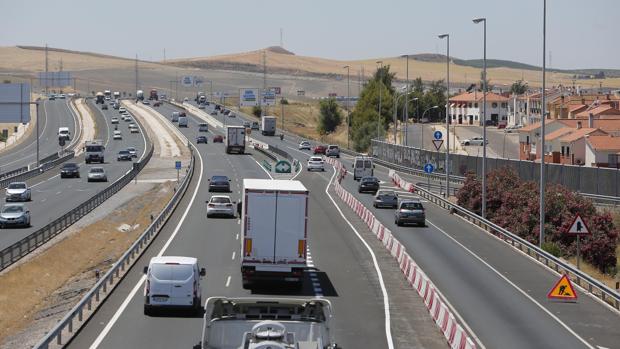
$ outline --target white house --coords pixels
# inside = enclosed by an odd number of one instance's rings
[[[450,98],[450,106],[451,124],[457,124],[482,125],[483,103],[484,93],[477,91],[463,93]],[[495,125],[502,122],[507,123],[508,119],[508,105],[510,99],[501,95],[491,92],[487,92],[486,99],[486,110],[487,120],[491,120]]]

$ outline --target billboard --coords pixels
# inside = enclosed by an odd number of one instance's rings
[[[14,84],[0,84],[0,123],[21,123],[25,124],[30,122],[30,84],[12,83]]]
[[[54,87],[60,87],[71,86],[73,78],[71,72],[65,71],[61,71],[59,72],[38,72],[38,78],[41,86]]]
[[[263,91],[261,105],[264,105],[271,106],[276,104],[276,95],[273,90],[269,90],[267,91]]]
[[[259,103],[259,89],[257,88],[241,88],[239,94],[239,106],[257,106]]]
[[[191,76],[184,76],[181,78],[181,82],[182,86],[186,87],[190,87],[194,86],[194,78]]]
[[[194,76],[193,78],[194,86],[197,87],[201,87],[203,83],[203,81],[202,77]]]
[[[281,87],[270,87],[270,90],[274,92],[277,95],[281,95]]]

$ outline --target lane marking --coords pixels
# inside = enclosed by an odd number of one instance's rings
[[[143,275],[122,303],[96,339],[89,348],[92,349],[96,349],[105,338],[111,329],[118,320],[138,291],[146,280],[146,276]],[[166,251],[178,233],[189,212],[192,207],[201,185],[202,184],[203,170],[204,165],[202,157],[199,151],[196,151],[200,159],[200,171],[197,185],[192,195],[191,199],[176,227],[172,234],[157,255],[159,258]]]
[[[352,224],[346,217],[329,192],[329,188],[337,172],[333,170],[333,174],[326,187],[325,192],[341,216],[369,252],[373,261],[374,267],[377,274],[383,298],[383,303],[385,322],[385,331],[388,349],[394,349],[394,346],[391,331],[391,324],[389,304],[389,299],[385,285],[383,280],[382,273],[380,269],[375,255],[371,248]]]
[[[234,260],[236,255],[236,251],[233,251],[232,256],[232,258],[230,259]]]
[[[230,285],[231,280],[231,276],[229,275],[227,278],[227,280],[225,286],[225,287],[229,287]]]

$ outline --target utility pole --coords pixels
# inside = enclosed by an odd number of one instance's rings
[[[449,102],[450,92],[450,75],[449,66],[450,60],[449,56],[450,42],[450,38],[449,34],[438,35],[440,39],[446,38],[447,42],[446,58],[446,80],[447,82],[446,103],[445,107],[446,111],[446,141],[447,139],[446,148],[445,168],[446,176],[446,196],[449,197],[449,192],[450,188],[449,184],[450,178],[450,165],[449,161],[450,149],[450,110]]]
[[[377,138],[379,141],[380,135],[380,128],[382,119],[381,116],[381,112],[382,92],[382,88],[383,82],[382,77],[383,67],[383,63],[384,62],[380,61],[375,62],[380,65],[380,69],[378,73],[379,82],[380,84],[378,85],[379,91],[378,115],[377,130]]]
[[[46,96],[48,93],[48,85],[49,87],[48,80],[48,46],[46,43],[45,50],[45,90]]]
[[[59,71],[62,72],[63,70],[63,62],[62,57],[60,57],[59,66]]]
[[[346,121],[347,123],[347,148],[350,149],[350,109],[349,105],[350,93],[350,67],[351,66],[347,65],[343,67],[347,69],[347,97],[346,101],[347,117]]]
[[[263,50],[262,54],[263,74],[263,89],[262,93],[259,93],[259,103],[261,107],[261,111],[263,116],[266,115],[267,104],[264,107],[263,109],[262,102],[264,100],[264,96],[267,90],[267,78],[266,57],[266,50]]]
[[[137,92],[139,89],[139,84],[138,67],[138,56],[136,53],[135,64],[135,86],[136,100],[137,98]]]
[[[540,151],[541,155],[540,170],[540,200],[539,223],[540,223],[539,230],[539,246],[541,249],[544,242],[545,232],[545,192],[546,182],[545,173],[545,142],[546,100],[546,61],[545,57],[546,47],[546,0],[543,0],[543,56],[542,79],[542,104],[541,127],[541,146]]]
[[[405,125],[404,140],[405,141],[400,143],[402,144],[403,142],[406,146],[408,143],[407,139],[408,133],[408,105],[409,99],[408,101],[410,85],[409,78],[409,56],[407,53],[406,58],[406,84],[407,84],[405,100],[404,111],[404,117],[403,117]]]
[[[166,50],[164,47],[163,52],[163,62],[165,65],[166,61]]]
[[[483,38],[484,43],[483,54],[483,115],[482,119],[483,127],[483,150],[482,173],[482,206],[481,213],[483,218],[486,218],[486,190],[487,186],[486,179],[486,163],[487,158],[486,154],[487,144],[487,134],[486,129],[487,125],[486,118],[487,101],[486,99],[488,86],[487,85],[486,53],[486,18],[477,18],[472,21],[476,24],[483,22],[484,25],[483,30],[484,31]]]

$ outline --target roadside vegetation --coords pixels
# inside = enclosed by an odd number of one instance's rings
[[[597,269],[601,273],[612,277],[618,273],[618,240],[619,232],[615,224],[613,214],[607,210],[598,212],[591,200],[584,198],[560,185],[550,184],[546,187],[545,200],[545,240],[542,248],[555,255],[570,260],[576,256],[576,237],[566,234],[575,216],[580,213],[592,234],[581,238],[580,250],[583,260]],[[509,168],[501,168],[488,173],[487,182],[487,218],[537,246],[539,242],[539,185],[535,181],[523,181],[515,171]],[[471,172],[457,195],[457,204],[481,215],[481,181]]]

